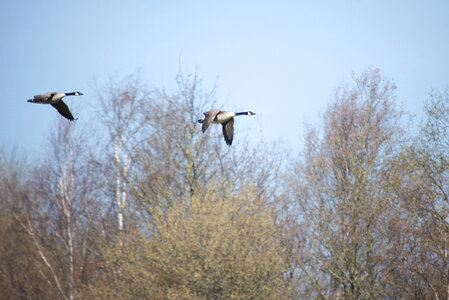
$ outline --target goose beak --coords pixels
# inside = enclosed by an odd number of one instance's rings
[[[32,99],[28,99],[30,100],[27,100],[27,102],[32,102]]]

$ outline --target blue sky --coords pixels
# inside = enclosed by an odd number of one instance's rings
[[[319,116],[327,107],[337,86],[350,80],[352,72],[359,73],[371,67],[380,69],[382,74],[394,80],[398,86],[397,97],[407,111],[418,114],[432,89],[442,90],[449,85],[449,1],[369,1],[365,0],[319,1],[94,1],[50,1],[0,0],[0,89],[2,93],[0,115],[0,145],[15,146],[34,152],[45,142],[59,115],[52,107],[27,103],[27,99],[47,91],[82,91],[85,96],[67,99],[68,106],[77,110],[76,102],[96,105],[97,87],[107,81],[110,76],[125,76],[139,69],[144,80],[154,87],[172,88],[180,63],[185,71],[192,71],[197,67],[207,86],[211,87],[218,75],[217,99],[221,109],[236,110],[252,110],[258,114],[253,119],[239,120],[235,128],[249,135],[255,141],[284,141],[287,145],[295,148],[300,145],[304,122],[318,123]],[[74,110],[79,123],[89,124],[87,112]],[[236,143],[239,135],[236,131]]]

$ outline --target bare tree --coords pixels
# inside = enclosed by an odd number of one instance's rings
[[[390,198],[384,182],[383,167],[385,161],[395,152],[398,129],[399,113],[395,107],[394,96],[395,85],[381,76],[378,70],[370,70],[355,79],[353,88],[340,88],[325,114],[322,132],[316,128],[308,131],[302,162],[295,167],[293,184],[295,189],[297,205],[301,212],[299,222],[302,227],[299,257],[301,271],[320,298],[376,298],[388,295],[390,263],[385,261],[390,248],[389,243],[395,243],[386,239],[389,233],[384,230],[384,225],[392,215]]]
[[[403,281],[409,285],[409,291],[421,297],[431,297],[437,299],[449,299],[449,258],[448,254],[449,216],[449,154],[448,150],[449,142],[449,89],[442,93],[432,92],[430,101],[425,104],[426,119],[419,134],[392,163],[393,167],[400,171],[394,179],[394,190],[401,201],[402,205],[407,211],[411,226],[408,230],[408,243],[403,254],[406,265],[403,270]]]
[[[116,205],[117,213],[117,222],[119,231],[123,231],[124,227],[124,218],[125,210],[128,204],[128,182],[134,159],[134,149],[138,146],[142,139],[142,132],[146,125],[147,117],[144,113],[146,105],[152,106],[149,100],[149,93],[145,88],[138,75],[131,75],[118,82],[113,80],[104,88],[99,92],[100,106],[99,114],[105,130],[109,135],[106,146],[107,151],[106,162],[111,162],[111,171],[106,175],[109,180],[109,184],[113,190],[113,198]]]
[[[135,195],[140,205],[140,209],[145,214],[149,213],[149,218],[144,217],[145,221],[150,221],[154,210],[164,211],[178,199],[202,195],[209,184],[214,183],[224,197],[229,194],[238,190],[248,182],[256,183],[258,187],[258,193],[263,194],[270,190],[274,196],[275,179],[281,179],[279,175],[282,164],[282,154],[274,155],[279,149],[274,146],[270,148],[261,145],[256,148],[251,148],[244,140],[230,147],[225,145],[221,136],[220,128],[209,132],[215,136],[201,133],[201,128],[197,121],[201,117],[203,112],[215,107],[215,86],[205,90],[201,77],[196,73],[191,74],[179,73],[176,78],[177,85],[175,90],[170,92],[164,89],[156,89],[152,94],[152,100],[153,106],[146,105],[147,121],[151,128],[146,134],[145,140],[138,149],[138,168],[133,177],[136,184]]]
[[[69,299],[74,299],[76,292],[90,253],[88,249],[88,234],[92,225],[89,216],[95,215],[90,210],[96,200],[94,196],[95,185],[94,178],[96,165],[85,150],[85,141],[82,136],[75,131],[72,124],[60,119],[56,131],[50,138],[50,145],[41,166],[35,169],[29,184],[31,192],[27,200],[32,203],[26,210],[15,214],[17,220],[28,234],[37,253],[38,257],[39,273],[55,291],[58,298]]]
[[[26,210],[29,211],[32,204],[27,200],[32,193],[29,187],[28,169],[32,166],[24,158],[17,155],[18,149],[14,149],[8,154],[9,151],[0,148],[0,237],[0,288],[2,292],[0,294],[0,299],[26,299],[49,298],[56,296],[46,289],[46,283],[42,281],[39,272],[39,267],[35,265],[38,258],[38,254],[35,248],[32,240],[24,229],[17,220],[18,216],[21,221],[25,219],[22,211]]]

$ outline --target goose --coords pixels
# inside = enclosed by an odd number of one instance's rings
[[[68,107],[62,100],[66,96],[79,96],[84,94],[80,92],[77,91],[70,93],[51,92],[38,95],[34,96],[34,98],[27,101],[28,102],[33,103],[46,104],[50,104],[64,117],[71,121],[75,120]]]
[[[198,122],[202,124],[202,132],[204,133],[207,129],[211,123],[218,124],[222,124],[223,135],[226,143],[230,146],[233,140],[234,126],[234,117],[242,115],[255,115],[255,113],[251,111],[241,112],[235,112],[225,111],[214,109],[203,113],[206,117],[203,119],[199,119]]]

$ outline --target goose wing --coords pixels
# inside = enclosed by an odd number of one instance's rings
[[[207,129],[211,123],[212,123],[216,116],[220,111],[221,110],[215,109],[204,113],[205,117],[205,118],[202,124],[202,132],[204,133]]]
[[[48,93],[41,94],[39,95],[35,95],[33,101],[34,102],[45,102],[51,99],[55,93],[48,92]]]
[[[226,142],[229,146],[231,145],[233,140],[234,126],[234,118],[231,118],[230,120],[225,123],[222,123],[222,127],[224,138]]]
[[[68,107],[62,100],[51,104],[54,108],[56,108],[59,113],[66,118],[71,121],[75,120]]]

